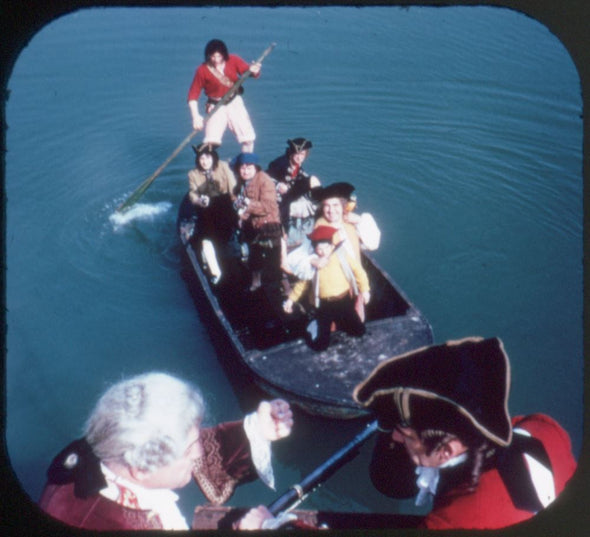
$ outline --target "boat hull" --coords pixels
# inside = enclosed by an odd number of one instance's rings
[[[366,334],[356,339],[336,330],[331,335],[330,347],[323,351],[314,351],[305,343],[304,334],[309,318],[304,315],[288,316],[281,311],[282,297],[275,286],[269,285],[264,292],[246,293],[242,285],[228,287],[228,282],[215,284],[207,273],[198,245],[189,235],[194,222],[188,217],[190,208],[186,198],[179,212],[178,229],[185,255],[185,277],[209,328],[215,328],[215,343],[227,369],[244,383],[244,373],[264,392],[274,397],[281,397],[310,414],[329,418],[350,419],[366,417],[366,412],[352,398],[353,389],[383,360],[433,343],[432,327],[388,275],[381,269],[370,255],[363,253],[363,264],[369,275],[372,288],[372,299],[367,308]]]

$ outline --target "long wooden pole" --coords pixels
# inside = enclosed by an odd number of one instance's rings
[[[194,129],[158,168],[153,174],[149,177],[122,203],[116,209],[117,212],[122,212],[138,201],[138,200],[166,167],[184,148],[199,131]],[[211,117],[219,108],[227,103],[236,93],[245,81],[251,74],[251,70],[247,69],[233,85],[215,105],[205,116],[205,120]],[[273,42],[262,54],[256,61],[256,63],[261,63],[277,44]]]

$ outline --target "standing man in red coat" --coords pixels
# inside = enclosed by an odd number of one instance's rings
[[[190,87],[188,95],[188,103],[192,118],[192,123],[195,130],[203,130],[204,120],[198,109],[198,98],[203,90],[208,99],[205,106],[208,113],[240,77],[244,73],[249,69],[254,77],[259,77],[262,64],[255,62],[249,64],[237,55],[229,54],[227,47],[223,41],[214,38],[206,44],[205,51],[205,60],[197,69]],[[254,148],[255,132],[241,95],[244,88],[240,88],[234,97],[227,103],[219,108],[208,120],[205,126],[205,136],[203,142],[217,145],[221,145],[223,135],[227,126],[235,134],[243,152],[252,152]]]
[[[462,340],[416,350],[381,363],[354,391],[354,399],[377,414],[382,432],[376,444],[370,471],[374,486],[384,494],[398,498],[416,497],[416,505],[426,505],[432,501],[432,508],[421,525],[431,529],[495,529],[509,526],[530,518],[550,504],[563,490],[576,468],[568,433],[549,416],[541,414],[510,418],[508,411],[510,368],[508,358],[499,339],[466,338]]]

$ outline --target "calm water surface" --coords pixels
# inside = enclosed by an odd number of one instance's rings
[[[245,97],[258,134],[256,149],[265,163],[283,152],[287,138],[306,135],[315,145],[306,167],[325,183],[345,180],[356,184],[361,210],[372,212],[384,232],[377,259],[433,324],[436,342],[473,335],[502,337],[512,361],[511,413],[548,412],[569,430],[577,454],[582,436],[582,107],[578,74],[565,48],[542,24],[506,9],[482,8],[323,8],[91,9],[68,15],[45,27],[21,53],[9,83],[7,154],[7,442],[12,465],[26,492],[36,501],[42,489],[45,469],[55,453],[76,436],[99,394],[111,380],[152,369],[163,369],[190,379],[202,387],[209,406],[209,422],[233,419],[252,409],[261,394],[228,379],[181,277],[180,249],[174,231],[175,212],[187,186],[186,174],[194,159],[189,147],[160,176],[127,221],[113,222],[113,209],[164,161],[192,128],[185,95],[207,40],[218,36],[245,59],[255,59],[273,41],[278,45],[265,62],[261,79],[247,82]],[[293,437],[276,446],[277,488],[282,491],[354,435],[360,424],[331,422],[298,414]],[[369,448],[307,501],[306,505],[342,510],[394,511],[398,506],[374,491],[366,476]],[[254,483],[241,489],[231,503],[244,506],[269,502],[276,494]],[[194,486],[182,492],[187,515],[202,498]],[[220,155],[229,159],[239,151],[234,139],[227,133]]]

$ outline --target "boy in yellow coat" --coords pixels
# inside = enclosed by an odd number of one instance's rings
[[[358,294],[362,295],[365,305],[370,301],[370,288],[367,274],[359,261],[332,243],[333,235],[337,230],[330,226],[317,226],[309,236],[318,259],[317,268],[311,280],[299,280],[294,286],[283,306],[286,313],[292,313],[293,304],[298,301],[305,292],[309,290],[310,302],[317,308],[317,335],[308,341],[311,348],[319,351],[327,348],[330,341],[331,324],[335,322],[337,327],[352,336],[359,337],[365,333],[365,327],[355,310],[355,301]]]

